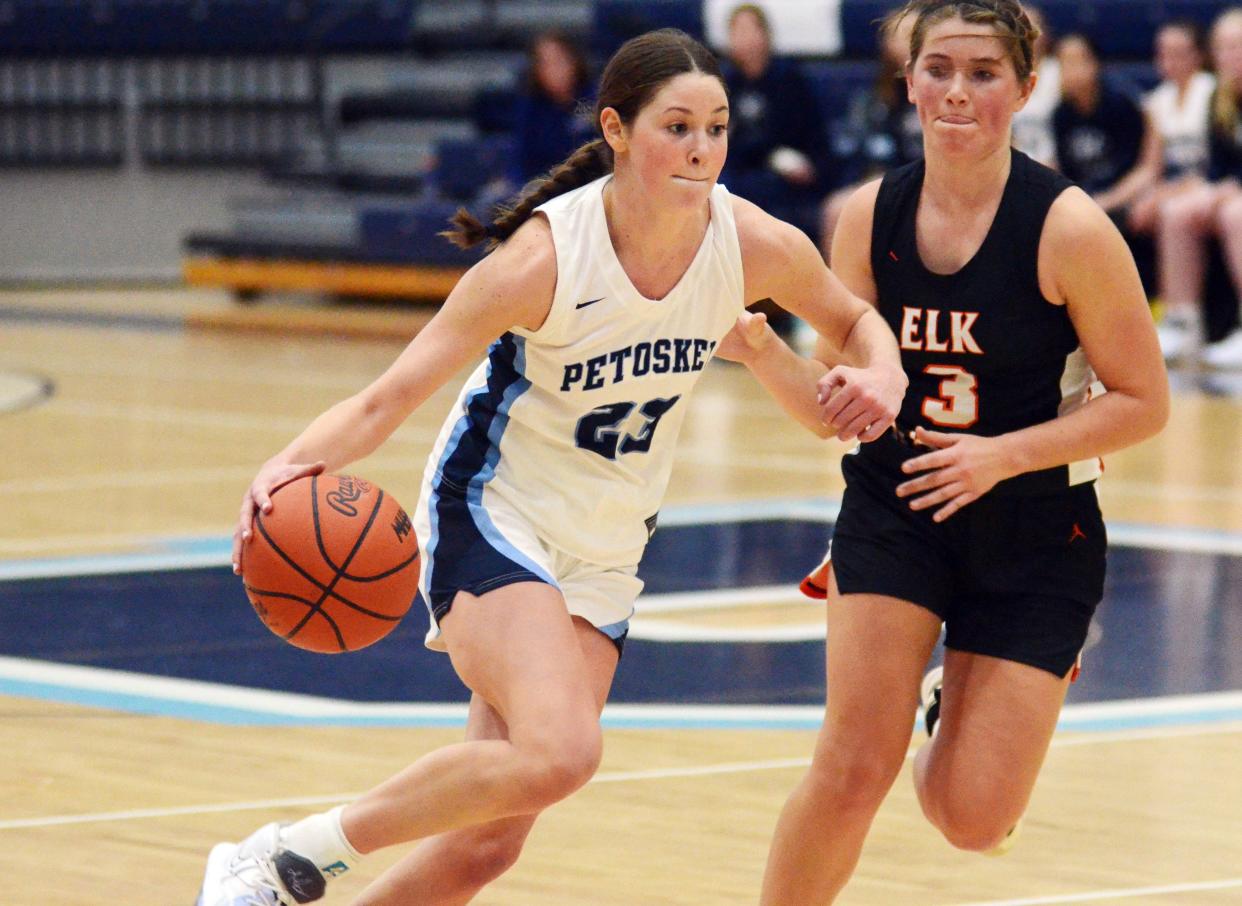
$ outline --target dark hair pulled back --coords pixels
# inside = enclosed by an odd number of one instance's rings
[[[717,78],[724,84],[717,60],[710,50],[685,32],[675,29],[661,29],[640,35],[624,43],[609,60],[601,77],[594,113],[595,129],[600,132],[600,114],[609,107],[616,110],[622,123],[629,126],[655,94],[671,79],[688,72],[700,72]],[[553,198],[589,183],[613,171],[613,153],[601,133],[599,137],[582,145],[547,174],[530,182],[510,201],[498,206],[493,223],[486,225],[462,207],[452,219],[453,227],[441,234],[463,250],[487,241],[489,252],[514,233],[531,215],[535,208]]]

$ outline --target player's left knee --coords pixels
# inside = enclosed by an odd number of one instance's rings
[[[988,802],[957,802],[953,803],[942,803],[936,814],[936,825],[947,841],[956,848],[974,852],[984,852],[994,849],[1002,843],[1021,816],[1021,810],[1001,807],[992,807]]]

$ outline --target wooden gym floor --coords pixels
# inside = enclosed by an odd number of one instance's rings
[[[427,312],[277,300],[244,310],[210,291],[0,291],[0,731],[7,751],[0,777],[0,905],[192,904],[208,847],[275,818],[293,818],[347,798],[457,735],[462,696],[439,658],[418,645],[420,613],[369,654],[299,658],[255,622],[226,566],[227,537],[240,493],[258,465],[329,403],[352,392],[385,367]],[[519,865],[476,901],[497,906],[707,906],[754,903],[775,815],[809,758],[821,678],[819,609],[789,591],[823,546],[840,488],[840,443],[817,441],[781,415],[740,368],[713,364],[694,400],[648,572],[648,591],[606,720],[606,760],[596,781],[542,818]],[[1242,900],[1242,456],[1242,376],[1176,373],[1173,422],[1159,439],[1111,458],[1099,491],[1115,545],[1109,589],[1086,665],[1038,785],[1021,842],[1011,855],[994,861],[953,851],[920,818],[907,769],[881,811],[844,904],[938,906],[1097,902],[1212,906]],[[413,505],[423,461],[458,383],[452,382],[355,471]],[[328,903],[344,903],[404,850],[378,855],[334,885]]]

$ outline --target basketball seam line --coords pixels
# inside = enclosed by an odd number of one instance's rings
[[[303,618],[286,636],[286,640],[292,639],[316,614],[321,614],[328,622],[334,633],[343,652],[349,650],[338,625],[330,616],[322,611],[323,604],[329,595],[334,594],[334,588],[341,579],[344,571],[361,548],[363,542],[376,520],[385,495],[382,489],[377,488],[377,496],[375,504],[356,540],[352,549],[338,569],[334,569],[334,577],[323,591],[323,593]],[[318,545],[321,533],[318,511],[318,476],[312,476],[311,500],[315,534]],[[331,562],[324,559],[331,567]]]
[[[256,517],[256,526],[269,545],[281,558],[284,562],[295,570],[300,576],[308,581],[320,592],[328,591],[334,599],[347,606],[359,610],[363,610],[360,606],[341,595],[310,574],[295,562],[274,540],[266,528],[261,515]],[[314,606],[308,598],[302,602],[310,606]]]
[[[352,603],[334,591],[330,585],[326,585],[313,577],[280,548],[268,532],[260,514],[256,520],[256,525],[271,548],[291,567],[301,576],[326,595],[330,595],[343,603],[352,606]],[[338,642],[342,644],[342,650],[346,650],[339,632],[331,616],[322,612],[321,606],[325,596],[320,596],[318,605],[308,600],[302,601],[309,609],[308,615],[292,630],[281,637],[287,642],[303,627],[310,616],[319,611],[329,623],[338,638]]]
[[[297,573],[323,593],[317,603],[303,601],[310,609],[301,622],[282,638],[288,642],[318,612],[332,628],[342,652],[349,650],[335,620],[327,613],[322,610],[322,604],[329,596],[352,609],[375,616],[334,590],[335,585],[340,577],[339,573],[334,580],[326,585],[315,578],[295,562],[272,538],[265,525],[261,513],[256,515],[256,526],[271,548]],[[365,537],[378,510],[378,503],[382,503],[383,492],[381,489],[379,501],[359,538]],[[317,503],[317,478],[312,476],[312,493]],[[346,561],[347,566],[353,554]]]
[[[311,607],[315,606],[310,599],[289,593],[265,589],[243,582],[245,590],[261,595],[293,601]],[[398,622],[404,617],[389,614],[385,614],[369,610],[334,592],[331,596],[341,603],[362,614],[383,621]],[[321,583],[315,583],[320,592],[325,590]],[[325,618],[329,618],[325,613]]]

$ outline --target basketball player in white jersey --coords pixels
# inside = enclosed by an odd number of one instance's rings
[[[635,575],[671,471],[674,446],[690,393],[714,352],[739,320],[761,328],[761,315],[743,317],[745,303],[770,298],[813,325],[844,363],[832,368],[798,357],[781,343],[748,366],[771,391],[808,386],[794,414],[821,434],[872,441],[892,425],[906,385],[895,340],[881,318],[830,274],[809,238],[716,185],[727,147],[728,100],[712,54],[684,33],[666,30],[638,37],[620,48],[602,75],[596,113],[602,137],[580,149],[487,227],[462,212],[450,237],[462,246],[490,240],[494,250],[464,276],[437,315],[375,383],[327,411],[261,469],[245,495],[234,544],[235,570],[241,571],[255,511],[270,511],[272,490],[299,477],[341,467],[370,453],[452,374],[488,350],[450,413],[428,462],[416,518],[423,559],[421,595],[433,615],[427,644],[448,652],[472,695],[465,742],[433,751],[352,803],[286,826],[269,824],[239,844],[219,844],[210,855],[198,906],[302,904],[324,897],[326,883],[381,847],[421,839],[420,845],[367,889],[358,902],[368,904],[463,904],[513,864],[537,815],[590,780],[601,757],[600,718],[641,581]]]

